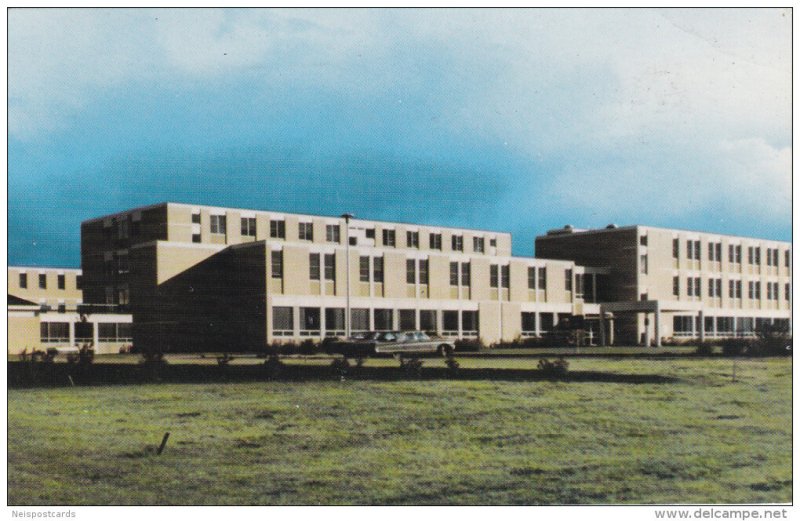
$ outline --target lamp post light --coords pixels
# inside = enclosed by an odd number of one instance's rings
[[[345,213],[340,216],[345,220],[346,258],[346,305],[345,328],[345,334],[346,338],[351,338],[351,313],[350,296],[351,292],[350,283],[350,247],[349,222],[355,216],[349,213]]]

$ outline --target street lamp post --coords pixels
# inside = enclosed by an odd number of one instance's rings
[[[350,338],[351,334],[351,313],[350,296],[351,292],[350,283],[350,248],[349,221],[355,216],[349,213],[345,213],[340,216],[345,220],[345,229],[346,253],[346,305],[345,328],[345,334],[346,338]]]

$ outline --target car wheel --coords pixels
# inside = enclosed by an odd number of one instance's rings
[[[439,355],[439,356],[446,357],[451,355],[452,353],[452,347],[448,345],[444,344],[443,344],[438,347],[437,351]]]

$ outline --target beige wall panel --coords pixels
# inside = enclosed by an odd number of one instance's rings
[[[450,299],[449,284],[449,258],[439,255],[431,255],[429,259],[430,297],[432,299]]]
[[[29,353],[36,349],[42,349],[42,345],[40,341],[40,320],[38,316],[21,317],[15,316],[8,316],[8,354],[18,354],[25,350]]]
[[[490,258],[480,258],[476,257],[471,260],[471,300],[490,300]]]
[[[197,246],[193,247],[174,246],[168,243],[163,242],[159,242],[157,254],[158,255],[157,266],[157,283],[160,284],[219,252],[219,248]]]
[[[503,340],[513,340],[521,335],[521,307],[519,304],[511,302],[512,303],[504,303],[502,309],[502,315],[503,319],[502,323],[503,335]]]
[[[510,263],[510,301],[524,301],[528,300],[528,283],[527,272],[528,266],[526,262],[512,260]]]
[[[499,302],[483,301],[479,303],[479,336],[486,344],[497,343],[500,339],[500,308]]]
[[[406,257],[404,253],[388,252],[384,254],[384,284],[385,296],[391,298],[404,298],[406,295]]]
[[[309,248],[300,246],[291,246],[287,245],[283,249],[284,275],[284,293],[288,295],[309,295]]]
[[[167,240],[171,241],[186,242],[192,242],[192,237],[191,208],[186,206],[167,205]]]
[[[228,211],[226,214],[226,244],[238,244],[242,242],[241,233],[241,213],[237,211]]]

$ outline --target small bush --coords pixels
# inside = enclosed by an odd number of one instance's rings
[[[421,376],[421,370],[423,365],[423,361],[415,357],[410,358],[400,358],[400,365],[401,369],[405,372],[406,376],[415,378]]]
[[[709,356],[714,354],[714,347],[713,343],[709,342],[701,342],[700,344],[699,342],[695,351],[695,354],[701,356]]]
[[[455,350],[463,352],[476,352],[486,350],[487,347],[481,338],[476,339],[462,339],[454,341]]]
[[[337,358],[332,361],[330,365],[331,369],[335,376],[342,378],[346,377],[350,370],[350,365],[349,361],[345,358]]]
[[[235,358],[228,353],[224,353],[223,355],[219,356],[217,356],[217,362],[219,367],[226,367],[230,364],[229,363]]]
[[[753,356],[790,356],[792,352],[792,337],[787,324],[765,324],[756,331],[757,339],[751,344],[749,354]]]
[[[267,359],[264,363],[264,369],[266,373],[268,378],[273,379],[278,378],[281,374],[285,368],[285,364],[279,358],[278,354],[272,353]]]
[[[547,359],[540,359],[537,366],[539,370],[546,375],[552,377],[558,377],[566,375],[568,371],[569,363],[562,357],[551,362]]]
[[[165,365],[168,363],[164,358],[164,353],[160,351],[151,351],[142,351],[142,357],[140,363],[144,365]]]
[[[299,344],[298,349],[299,354],[308,355],[312,355],[318,353],[318,346],[314,341],[310,339],[305,340]]]
[[[751,340],[740,338],[729,338],[722,341],[722,353],[726,356],[739,356],[743,355],[749,351],[751,346]]]
[[[460,368],[459,362],[452,356],[448,356],[445,361],[448,371],[452,375],[457,374]]]

